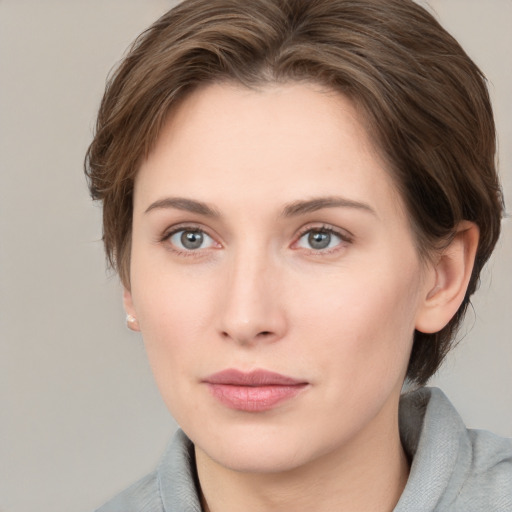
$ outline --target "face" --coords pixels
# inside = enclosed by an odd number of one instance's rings
[[[313,85],[293,84],[252,89],[217,83],[196,91],[172,113],[148,159],[142,164],[135,183],[131,272],[131,290],[125,293],[126,310],[137,318],[158,387],[173,416],[202,453],[222,466],[243,471],[278,471],[304,466],[329,453],[344,453],[371,436],[381,436],[396,427],[397,403],[408,362],[414,329],[426,290],[426,281],[406,216],[394,184],[368,138],[357,110],[345,97]]]

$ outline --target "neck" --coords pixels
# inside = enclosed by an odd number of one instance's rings
[[[398,410],[394,422],[385,426],[378,420],[366,431],[362,432],[351,444],[324,455],[304,465],[285,472],[259,474],[238,472],[218,464],[196,447],[196,457],[199,480],[203,496],[203,509],[207,512],[237,512],[241,510],[248,512],[287,512],[291,510],[313,510],[317,512],[338,511],[392,511],[397,503],[406,483],[409,471],[408,462],[400,442],[398,427]]]

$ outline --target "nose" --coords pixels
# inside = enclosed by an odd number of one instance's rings
[[[226,270],[223,289],[219,297],[220,312],[219,317],[220,323],[219,330],[222,337],[245,346],[250,346],[263,342],[268,343],[278,341],[286,334],[287,324],[284,305],[282,299],[282,282],[278,266],[268,256],[253,254],[245,256],[241,254],[233,258]]]

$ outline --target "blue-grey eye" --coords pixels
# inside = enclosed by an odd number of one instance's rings
[[[190,251],[207,248],[213,246],[214,242],[212,238],[202,231],[198,230],[189,230],[183,229],[172,234],[169,239],[173,245],[182,250]]]
[[[340,236],[329,230],[319,229],[312,229],[302,235],[297,244],[299,247],[316,250],[323,250],[335,247],[341,243],[342,239]]]

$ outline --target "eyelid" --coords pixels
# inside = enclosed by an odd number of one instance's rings
[[[343,241],[352,242],[355,238],[353,234],[349,231],[345,229],[340,228],[327,223],[310,223],[305,226],[301,227],[297,235],[297,239],[301,238],[305,234],[311,231],[323,231],[333,233],[340,237]]]
[[[212,238],[216,238],[210,232],[211,230],[203,225],[199,223],[191,222],[181,222],[171,225],[164,229],[161,236],[159,236],[159,240],[164,240],[168,238],[177,232],[182,231],[198,231],[203,232]]]
[[[190,256],[198,255],[208,249],[218,249],[223,247],[223,243],[219,242],[219,237],[211,233],[211,230],[198,223],[190,222],[183,222],[171,226],[166,229],[161,236],[158,237],[157,242],[161,243],[168,242],[173,235],[181,231],[196,231],[201,232],[213,240],[215,245],[204,249],[190,250],[183,250],[173,245],[170,250],[178,254]],[[296,245],[304,235],[312,231],[321,231],[331,233],[339,238],[345,244],[349,244],[353,243],[355,236],[347,230],[324,223],[313,223],[302,227],[294,238],[291,247],[297,249]],[[325,254],[336,251],[339,247],[338,246],[330,249],[321,250],[309,249],[313,253],[321,253]]]
[[[322,223],[314,225],[308,224],[300,229],[292,244],[292,248],[297,249],[303,249],[296,247],[299,241],[308,233],[313,231],[330,233],[338,237],[342,242],[335,247],[321,250],[311,248],[309,251],[314,254],[322,254],[324,255],[339,250],[341,246],[345,247],[345,246],[354,242],[354,235],[345,229],[335,227],[329,224]],[[308,249],[304,249],[304,250],[308,251]]]
[[[210,230],[199,224],[187,222],[184,222],[168,227],[160,237],[159,235],[157,242],[162,243],[168,243],[168,248],[177,254],[188,256],[198,256],[208,249],[214,249],[221,248],[222,244],[218,241],[218,237],[211,234]],[[212,240],[214,243],[213,247],[208,247],[203,249],[189,250],[182,249],[170,243],[170,238],[177,233],[182,231],[201,232]]]

